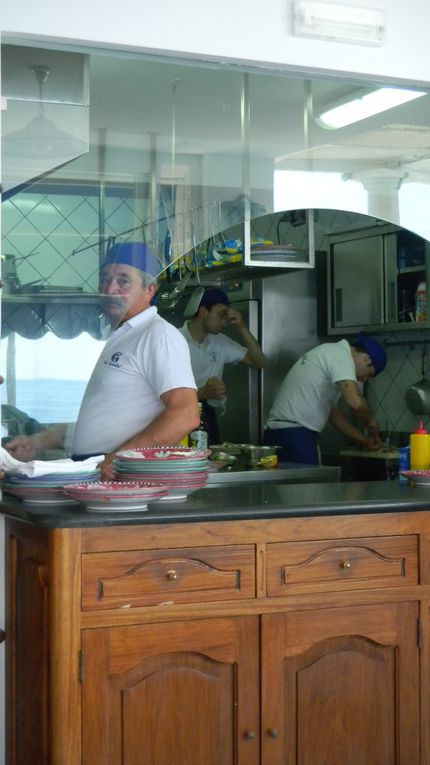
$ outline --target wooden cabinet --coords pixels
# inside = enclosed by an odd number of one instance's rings
[[[83,630],[82,645],[85,658],[85,681],[82,687],[83,765],[170,765],[174,763],[189,765],[259,765],[259,686],[258,619],[254,617],[235,617],[163,624],[139,625],[96,630]]]
[[[430,765],[430,628],[423,616],[430,609],[430,567],[427,563],[430,538],[428,513],[388,513],[376,515],[71,529],[35,529],[28,524],[7,519],[8,579],[8,765],[231,765]]]
[[[333,765],[338,762],[359,765],[411,765],[420,763],[419,729],[419,653],[416,628],[419,607],[415,602],[378,606],[363,606],[264,616],[262,621],[263,669],[263,714],[262,759],[265,765]]]

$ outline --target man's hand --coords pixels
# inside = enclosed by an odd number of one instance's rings
[[[221,379],[214,377],[208,379],[204,385],[200,388],[198,392],[198,396],[199,400],[214,399],[223,399],[226,395],[226,387],[224,383]]]
[[[97,465],[97,468],[100,472],[100,481],[111,481],[114,479],[113,472],[113,467],[112,463],[115,456],[114,453],[105,455],[105,459]]]
[[[30,436],[15,436],[5,444],[5,448],[12,456],[18,460],[25,462],[31,461],[34,457],[38,449],[38,443]]]
[[[229,308],[227,314],[227,323],[240,327],[245,326],[243,318],[239,311],[230,307]]]

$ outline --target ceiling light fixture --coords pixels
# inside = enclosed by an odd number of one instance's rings
[[[38,114],[33,118],[22,128],[5,136],[2,141],[2,150],[5,156],[30,159],[61,158],[70,155],[84,153],[87,149],[85,142],[77,139],[72,135],[60,129],[53,120],[46,117],[44,113],[43,86],[50,74],[50,68],[43,66],[34,66],[31,70],[39,84]]]
[[[311,0],[297,0],[294,4],[293,30],[295,35],[332,41],[375,46],[383,45],[386,41],[386,16],[385,11],[340,4],[322,2]]]
[[[426,95],[428,94],[423,91],[394,88],[380,88],[372,92],[364,91],[353,99],[332,106],[320,114],[316,119],[317,124],[322,127],[328,129],[338,129],[354,123]]]

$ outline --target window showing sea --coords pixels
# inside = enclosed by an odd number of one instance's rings
[[[72,422],[76,421],[81,401],[87,384],[87,380],[36,379],[17,379],[16,384],[16,399],[15,406],[37,420],[44,423],[65,422]],[[2,403],[6,403],[6,393],[5,386],[2,386]]]

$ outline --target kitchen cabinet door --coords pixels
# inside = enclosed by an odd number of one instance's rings
[[[82,641],[84,676],[82,688],[83,765],[255,765],[259,764],[259,690],[258,617],[237,617],[85,630]]]
[[[263,616],[262,629],[263,660],[262,665],[263,706],[262,717],[262,762],[266,765],[333,765],[338,762],[347,765],[419,765],[419,650],[417,644],[417,627],[418,605],[414,603],[388,604],[326,609]]]
[[[332,309],[333,323],[335,327],[365,326],[369,325],[382,324],[384,320],[383,241],[382,237],[370,236],[348,241],[338,242],[331,245],[332,289]]]

